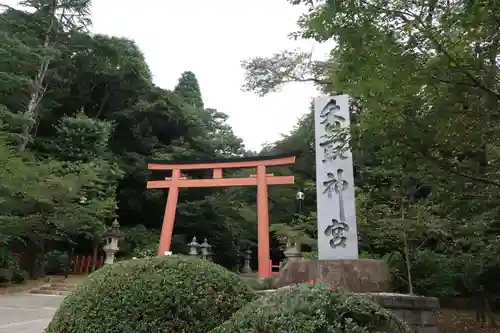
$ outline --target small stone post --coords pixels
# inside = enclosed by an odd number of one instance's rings
[[[253,252],[249,249],[244,252],[244,265],[241,271],[243,272],[241,273],[251,273],[252,271],[250,265],[251,257],[252,253]]]
[[[200,246],[200,245],[197,241],[196,237],[194,236],[191,242],[189,244],[188,242],[189,252],[188,254],[192,256],[197,256],[198,254],[198,249]]]
[[[123,234],[120,230],[118,221],[115,219],[112,224],[111,228],[104,234],[105,240],[105,245],[102,247],[106,255],[104,264],[114,264],[115,253],[119,250],[118,242],[123,238]]]

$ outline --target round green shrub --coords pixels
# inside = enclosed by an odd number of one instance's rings
[[[13,279],[16,271],[20,269],[20,260],[19,256],[15,254],[10,250],[6,248],[0,247],[0,284],[6,284],[11,283]]]
[[[211,331],[211,333],[235,333],[252,332],[279,333],[283,332],[322,333],[408,333],[412,332],[410,326],[401,320],[397,316],[370,300],[362,296],[329,290],[326,286],[305,284],[286,289],[281,289],[267,296],[250,303],[238,311],[232,318]]]
[[[232,314],[256,297],[249,288],[237,275],[209,261],[187,257],[165,256],[124,261],[109,265],[91,274],[87,280],[65,299],[46,330],[46,333],[128,333],[205,333],[230,318]]]
[[[242,277],[243,280],[248,284],[250,288],[256,291],[275,289],[275,279],[272,277],[261,279],[257,277]]]
[[[30,275],[26,270],[20,269],[16,269],[13,274],[12,281],[13,283],[18,284],[22,284],[26,282],[26,281],[30,279]]]
[[[12,279],[14,274],[14,270],[11,268],[0,268],[0,284],[3,284],[11,282]]]

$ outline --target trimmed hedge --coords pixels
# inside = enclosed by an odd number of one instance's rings
[[[134,259],[107,266],[90,275],[88,279],[64,300],[45,332],[50,333],[151,333],[155,332],[170,333],[205,333],[231,317],[234,312],[255,298],[254,294],[238,276],[222,267],[205,260],[186,257],[167,256],[159,258]]]
[[[285,332],[310,333],[396,333],[412,333],[410,326],[395,315],[372,301],[362,296],[329,290],[326,286],[305,284],[286,289],[281,289],[267,296],[250,303],[241,309],[229,320],[211,331],[211,333],[231,333],[254,332],[277,333]]]
[[[275,285],[275,279],[272,277],[261,279],[257,277],[242,277],[243,281],[245,281],[249,286],[249,287],[255,291],[267,290],[276,289],[274,285]]]

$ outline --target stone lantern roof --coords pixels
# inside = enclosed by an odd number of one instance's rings
[[[109,237],[114,237],[120,239],[124,238],[124,234],[123,233],[120,229],[120,226],[116,218],[112,223],[111,227],[108,230],[105,234],[104,237],[108,238]]]

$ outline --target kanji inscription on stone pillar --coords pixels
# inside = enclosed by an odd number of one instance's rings
[[[314,102],[315,122],[317,197],[318,243],[318,258],[322,260],[343,259],[358,259],[358,244],[356,223],[353,166],[352,154],[350,150],[340,137],[345,138],[346,131],[350,127],[349,98],[346,94],[335,96],[323,96],[315,98]]]

